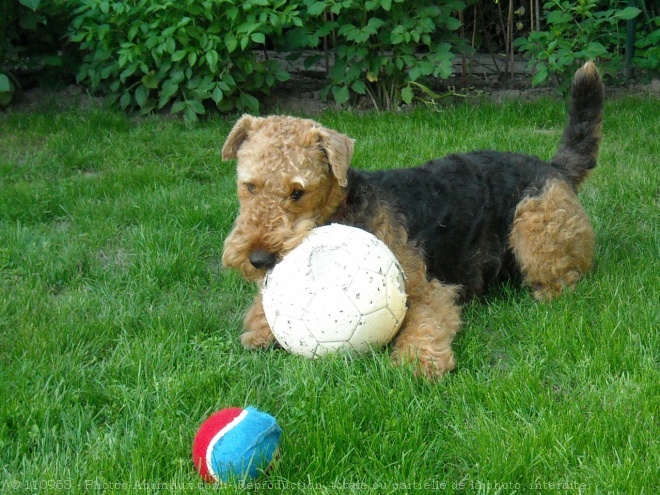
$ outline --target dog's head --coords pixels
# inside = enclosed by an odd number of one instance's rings
[[[237,183],[240,212],[233,229],[224,244],[223,264],[237,269],[248,279],[259,279],[280,260],[282,256],[299,244],[313,227],[327,223],[343,201],[347,184],[347,172],[353,152],[353,141],[345,135],[326,128],[311,120],[282,116],[274,116],[262,118],[245,115],[239,119],[228,136],[222,150],[222,158],[226,160],[237,159]]]

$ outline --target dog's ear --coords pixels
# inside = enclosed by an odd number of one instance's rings
[[[246,114],[244,115],[238,120],[229,134],[223,146],[221,153],[223,160],[230,160],[236,158],[238,150],[247,136],[250,129],[252,128],[256,118]]]
[[[347,173],[353,155],[354,141],[348,137],[336,131],[321,127],[319,130],[319,137],[320,143],[326,154],[333,174],[336,178],[340,186],[344,187],[348,184]]]

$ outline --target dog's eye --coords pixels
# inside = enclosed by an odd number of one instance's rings
[[[245,186],[248,191],[250,194],[254,194],[256,190],[256,186],[254,184],[250,183],[246,183]]]
[[[291,192],[290,197],[294,202],[299,200],[303,195],[304,194],[304,190],[302,189],[295,189]]]

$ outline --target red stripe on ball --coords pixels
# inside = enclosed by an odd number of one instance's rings
[[[208,482],[213,482],[214,480],[211,474],[208,470],[206,458],[207,449],[211,441],[216,434],[243,412],[242,408],[227,408],[219,411],[212,415],[202,423],[194,439],[192,452],[193,456],[193,461],[197,470],[203,479]]]

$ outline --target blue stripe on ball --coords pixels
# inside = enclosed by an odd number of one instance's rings
[[[207,459],[211,474],[219,481],[226,482],[233,479],[245,479],[246,475],[255,479],[259,474],[260,470],[264,470],[271,462],[279,446],[282,431],[275,418],[252,407],[248,407],[230,424],[235,423],[222,434],[215,437],[207,450]]]

